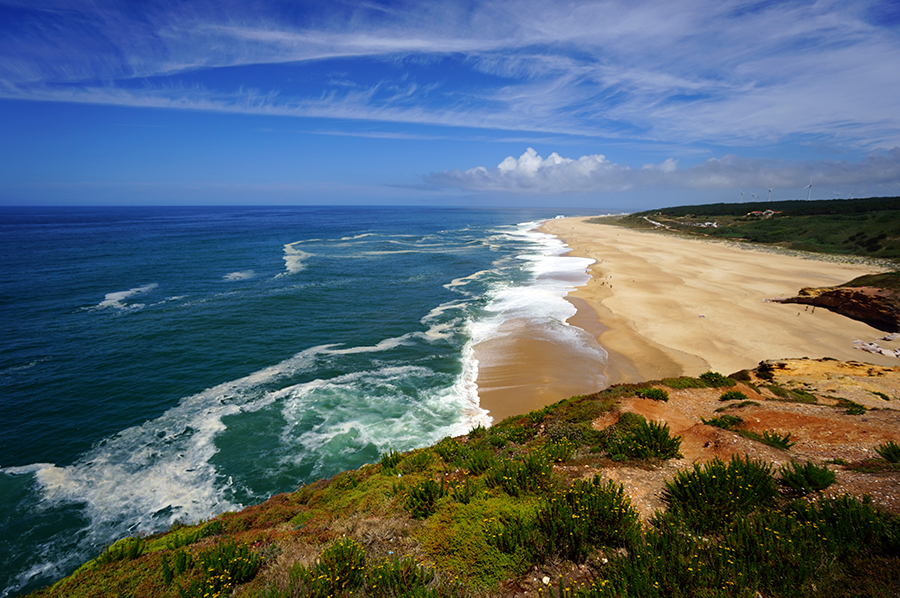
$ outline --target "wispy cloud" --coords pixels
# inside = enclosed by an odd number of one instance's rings
[[[729,189],[756,187],[801,188],[813,181],[815,185],[864,186],[872,190],[882,187],[897,193],[900,188],[900,148],[871,154],[862,161],[857,163],[829,161],[811,162],[750,159],[729,155],[720,159],[714,158],[697,165],[680,169],[676,160],[670,159],[658,164],[649,164],[636,168],[614,163],[601,154],[587,155],[574,159],[561,156],[555,152],[545,158],[529,147],[518,159],[510,155],[494,168],[480,166],[463,171],[457,170],[433,173],[424,179],[431,188],[452,188],[478,192],[502,192],[544,194],[627,191],[634,188]]]
[[[282,5],[233,2],[175,2],[123,5],[82,1],[30,3],[6,0],[0,6],[0,98],[105,104],[470,127],[680,143],[751,145],[809,136],[871,149],[900,146],[900,116],[895,105],[900,93],[900,42],[895,25],[872,17],[883,3],[868,0],[762,3],[740,0],[646,1],[642,2],[574,0],[563,7],[535,0],[378,5],[359,2],[312,5],[289,12]],[[242,66],[279,65],[277,73],[261,79],[243,75]],[[322,74],[331,64],[343,73],[340,79]],[[303,84],[285,85],[290,78]]]

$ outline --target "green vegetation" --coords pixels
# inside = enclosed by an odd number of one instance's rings
[[[803,495],[824,490],[836,481],[836,476],[834,472],[823,466],[818,466],[808,460],[805,464],[801,465],[796,462],[792,462],[788,465],[783,466],[780,470],[780,482],[796,493]]]
[[[845,595],[847,587],[859,588],[859,596],[888,596],[900,586],[900,520],[875,509],[868,500],[847,497],[823,498],[820,492],[835,480],[831,469],[811,463],[792,463],[773,473],[771,464],[746,457],[712,461],[675,473],[666,481],[663,496],[666,507],[643,525],[621,484],[606,480],[602,472],[622,465],[658,470],[661,460],[679,457],[681,438],[672,434],[668,426],[627,411],[616,413],[618,400],[652,388],[645,385],[621,385],[596,394],[578,397],[407,453],[385,452],[377,463],[321,480],[249,508],[193,526],[178,524],[165,534],[119,540],[66,579],[38,594],[42,598],[71,598],[137,596],[152,598],[216,597],[255,598],[333,597],[390,598],[469,598],[510,593],[539,569],[557,570],[574,577],[552,589],[553,597],[648,596],[808,597]],[[761,435],[741,429],[741,417],[725,415],[703,421],[785,449],[793,445],[789,435],[768,431]],[[900,447],[890,441],[874,448],[884,458],[860,464],[882,472],[900,458]],[[718,374],[704,377],[673,379],[689,388],[714,388],[730,379]],[[599,432],[591,424],[604,414],[616,423]],[[753,403],[743,400],[727,408]]]
[[[722,401],[747,401],[747,396],[743,393],[739,391],[731,390],[725,392],[721,394],[719,400]]]
[[[643,388],[636,391],[636,395],[642,398],[661,401],[669,401],[669,396],[667,390],[651,387],[649,388]]]
[[[890,463],[900,463],[900,446],[894,441],[892,440],[874,447],[879,456]]]
[[[792,249],[841,254],[849,254],[895,260],[900,258],[900,198],[868,198],[848,200],[788,201],[716,204],[675,207],[636,213],[622,217],[611,222],[635,228],[657,228],[649,220],[663,224],[669,230],[683,233],[758,243],[773,244]],[[716,227],[699,226],[707,222],[716,222]],[[897,274],[892,279],[897,283]]]
[[[717,372],[707,371],[698,377],[710,387],[727,387],[734,386],[736,382],[732,379],[725,376]]]
[[[728,430],[743,423],[743,419],[737,416],[727,414],[708,420],[702,417],[701,420],[704,424],[713,426]]]

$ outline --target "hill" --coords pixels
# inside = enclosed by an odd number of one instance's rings
[[[617,224],[638,228],[662,228],[689,234],[759,243],[776,244],[786,248],[808,251],[858,255],[875,258],[893,260],[900,258],[900,197],[837,200],[785,201],[730,203],[672,207],[635,213],[617,219]]]
[[[302,487],[236,513],[228,513],[197,525],[177,525],[165,534],[120,540],[71,576],[35,596],[159,596],[518,596],[544,594],[575,596],[888,596],[900,589],[900,436],[900,369],[834,361],[800,359],[771,361],[727,377],[714,373],[611,388],[595,394],[573,398],[416,451],[383,454],[380,462]]]

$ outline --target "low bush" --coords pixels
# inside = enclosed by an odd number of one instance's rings
[[[182,589],[181,594],[183,598],[223,598],[231,595],[231,591],[236,585],[247,582],[253,579],[258,571],[261,563],[259,557],[245,545],[237,545],[233,539],[229,539],[199,553],[193,564],[202,572],[202,579],[192,581],[188,587]]]
[[[782,435],[774,431],[764,431],[762,437],[762,442],[770,446],[784,450],[787,450],[796,444],[796,443],[790,440],[791,436],[790,432]]]
[[[467,457],[469,451],[468,446],[459,442],[454,438],[447,436],[434,445],[433,449],[442,459],[446,464],[462,464]]]
[[[411,453],[400,462],[400,469],[406,474],[424,471],[432,464],[433,460],[432,454],[430,450],[425,449]]]
[[[625,424],[625,431],[617,431],[608,439],[606,445],[607,451],[613,460],[636,459],[661,459],[680,458],[681,436],[672,437],[667,423],[649,422],[642,417],[633,424]]]
[[[824,466],[818,466],[808,460],[805,464],[801,465],[795,462],[782,466],[779,475],[779,481],[794,492],[803,495],[824,490],[836,481],[836,474]]]
[[[493,455],[490,451],[482,449],[475,449],[470,451],[464,463],[465,467],[474,475],[480,475],[492,467],[495,460]]]
[[[406,494],[404,501],[404,505],[413,517],[422,519],[428,517],[434,513],[437,508],[437,502],[447,494],[447,489],[446,485],[443,481],[439,482],[429,479],[413,486]]]
[[[725,392],[721,394],[719,400],[722,401],[745,401],[749,398],[745,394],[739,391],[734,390],[730,390]]]
[[[635,393],[638,397],[660,401],[669,401],[669,396],[666,390],[653,387],[638,389]]]
[[[542,502],[535,515],[489,522],[486,536],[503,553],[512,554],[524,551],[527,560],[544,561],[561,558],[577,563],[584,563],[593,548],[601,546],[616,548],[627,548],[636,545],[640,538],[639,518],[623,488],[611,481],[605,483],[597,475],[591,480],[576,480],[570,488],[558,491]]]
[[[523,493],[533,493],[545,490],[549,487],[551,480],[550,476],[553,465],[547,461],[546,456],[538,452],[533,452],[526,455],[522,461],[513,461],[506,459],[495,461],[487,471],[485,477],[488,486],[502,488],[508,495],[516,497]]]
[[[715,412],[719,413],[724,411],[728,409],[736,409],[743,408],[749,406],[760,406],[760,403],[755,401],[749,400],[747,401],[742,401],[738,403],[733,403],[716,409]]]
[[[714,387],[728,387],[736,385],[736,381],[717,372],[708,371],[698,376],[707,386]]]
[[[366,581],[365,552],[361,546],[351,539],[345,538],[334,543],[321,553],[315,566],[311,568],[301,565],[296,566],[290,573],[290,592],[287,596],[303,596],[311,598],[327,598],[347,596],[357,593]]]
[[[755,461],[747,457],[743,459],[735,455],[726,466],[718,457],[702,465],[695,464],[692,470],[679,471],[672,480],[666,482],[662,497],[671,512],[679,517],[692,529],[700,533],[718,530],[771,501],[777,493],[770,465],[762,461]]]
[[[892,440],[874,447],[874,449],[879,456],[890,463],[900,463],[900,446],[894,441]]]
[[[456,484],[451,487],[451,493],[455,501],[465,504],[469,504],[475,496],[476,489],[475,484],[470,478],[466,478],[462,483]]]
[[[145,541],[141,536],[120,539],[105,549],[95,560],[100,564],[106,564],[120,561],[136,559],[142,555],[146,547]]]
[[[392,449],[389,449],[388,451],[381,454],[380,461],[381,471],[387,475],[392,475],[396,474],[396,469],[397,467],[403,459],[403,454],[396,452]]]
[[[548,460],[553,463],[561,463],[569,460],[578,448],[578,443],[565,438],[551,440],[547,442],[541,447],[541,451],[545,454]]]
[[[434,571],[421,566],[411,557],[405,557],[401,559],[396,558],[383,560],[369,569],[366,574],[366,594],[375,598],[387,598],[415,596],[435,580],[436,575]]]
[[[737,416],[727,414],[708,420],[701,418],[702,423],[713,426],[718,427],[722,429],[729,430],[738,425],[743,424],[743,419]]]

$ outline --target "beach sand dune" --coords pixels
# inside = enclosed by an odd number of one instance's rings
[[[711,370],[727,374],[756,366],[761,360],[806,357],[859,361],[892,366],[900,364],[896,358],[865,353],[853,348],[853,340],[871,341],[885,335],[877,329],[827,310],[767,301],[795,295],[800,288],[837,285],[880,270],[873,266],[841,262],[833,257],[790,255],[747,245],[700,240],[588,222],[586,218],[551,219],[540,229],[563,239],[572,250],[571,255],[594,258],[591,281],[568,295],[579,312],[568,322],[591,333],[609,354],[608,364],[586,364],[562,347],[538,346],[524,334],[504,339],[505,358],[480,362],[478,383],[481,404],[497,420],[572,396],[597,391],[597,369],[603,369],[605,385],[698,374]]]

